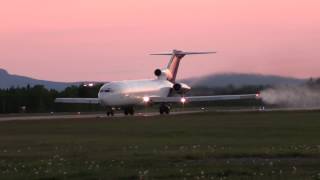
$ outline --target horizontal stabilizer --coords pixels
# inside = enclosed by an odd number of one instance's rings
[[[152,55],[191,55],[204,54],[208,54],[217,53],[215,52],[186,52],[177,50],[173,50],[173,52],[167,53],[161,53],[149,54]]]

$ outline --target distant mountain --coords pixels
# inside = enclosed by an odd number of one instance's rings
[[[286,84],[290,85],[297,84],[301,84],[307,80],[288,77],[284,77],[271,75],[247,74],[233,73],[228,73],[226,74],[218,74],[201,77],[195,78],[191,78],[182,80],[180,81],[186,83],[189,85],[195,87],[199,86],[212,87],[219,87],[226,86],[231,84],[235,86],[250,85],[273,85]],[[6,70],[0,68],[0,89],[4,89],[12,87],[24,87],[28,85],[32,86],[37,85],[44,85],[46,88],[51,89],[62,90],[69,86],[74,85],[78,85],[83,82],[74,82],[70,83],[62,82],[57,82],[42,80],[35,79],[28,77],[16,75],[9,74]]]
[[[210,87],[219,87],[226,86],[232,84],[233,86],[254,85],[293,85],[300,84],[306,82],[306,80],[305,79],[301,79],[289,77],[285,77],[272,75],[247,74],[238,73],[228,73],[224,74],[215,74],[202,77],[186,79],[181,81],[186,83],[191,86],[195,87],[199,86]]]
[[[9,74],[6,70],[2,69],[0,69],[0,89],[4,89],[12,87],[25,87],[28,85],[32,86],[37,85],[44,85],[46,88],[51,89],[62,90],[69,86],[74,85],[78,85],[81,83],[77,82],[72,83],[60,82],[55,82],[43,80],[39,80],[23,76]]]

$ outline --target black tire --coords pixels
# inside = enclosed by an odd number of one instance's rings
[[[169,114],[170,110],[171,109],[167,106],[164,106],[164,112],[167,114]]]
[[[134,115],[134,111],[133,107],[129,107],[125,108],[125,113],[128,113],[125,115]]]
[[[134,115],[134,110],[132,108],[129,112],[130,115]]]
[[[169,114],[170,112],[170,107],[166,105],[162,105],[161,107],[160,105],[159,111],[161,115],[164,114]]]
[[[124,110],[124,115],[128,116],[127,115],[129,114],[127,109]]]

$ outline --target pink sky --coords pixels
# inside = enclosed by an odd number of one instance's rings
[[[182,78],[224,72],[235,72],[271,74],[300,77],[320,76],[320,0],[187,0],[37,0],[11,0],[2,2],[0,8],[0,68],[6,69],[11,73],[25,75],[41,79],[60,81],[95,80],[102,81],[143,78],[152,78],[154,69],[164,67],[168,61],[167,57],[157,57],[147,55],[151,53],[164,52],[174,49],[198,51],[206,51],[211,50],[218,51],[218,54],[206,56],[191,56],[184,59],[177,78]]]

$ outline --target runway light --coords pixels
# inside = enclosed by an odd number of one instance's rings
[[[186,101],[186,100],[183,96],[180,101],[182,101],[180,102],[184,104]]]
[[[150,98],[146,96],[144,98],[143,96],[143,101],[146,103],[150,101]]]

